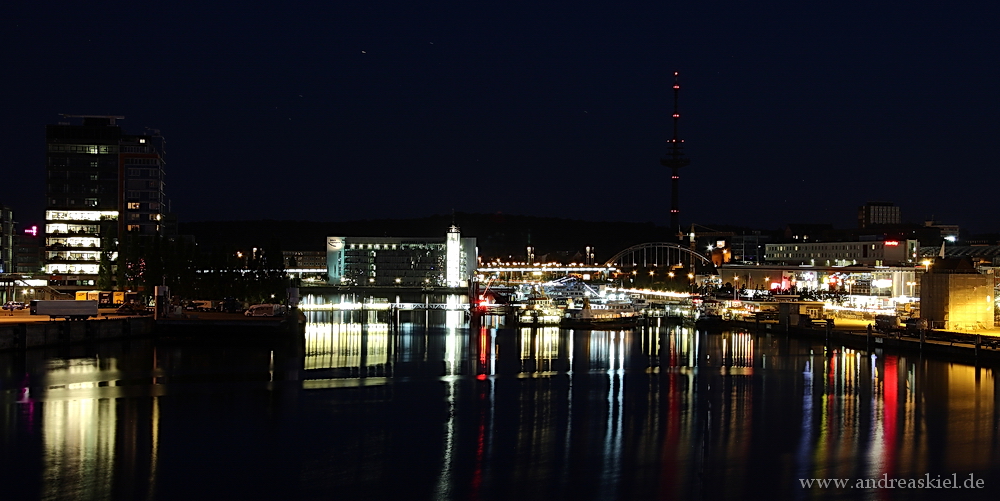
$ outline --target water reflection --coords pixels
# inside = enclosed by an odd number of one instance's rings
[[[226,497],[328,499],[332,494],[380,499],[546,499],[571,497],[580,499],[930,497],[936,492],[802,489],[798,478],[923,478],[924,474],[984,478],[988,489],[962,496],[995,495],[998,487],[1000,400],[993,367],[963,365],[900,354],[868,353],[806,339],[741,331],[712,333],[666,323],[632,330],[598,331],[508,327],[502,318],[469,319],[463,311],[403,312],[397,320],[384,311],[310,311],[301,348],[279,345],[254,347],[121,343],[89,348],[0,354],[0,483],[17,486],[15,499]]]

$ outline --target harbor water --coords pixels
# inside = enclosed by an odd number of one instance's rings
[[[465,311],[410,311],[390,319],[386,311],[309,310],[304,339],[276,342],[230,338],[178,341],[145,339],[0,353],[0,499],[185,499],[540,499],[938,499],[945,495],[982,500],[1000,495],[1000,393],[995,368],[892,353],[858,351],[794,336],[736,331],[708,332],[681,325],[656,324],[629,330],[575,330],[552,327],[517,328],[498,317],[471,318]],[[346,295],[309,299],[312,304],[344,303]],[[447,302],[450,298],[420,297],[409,301]],[[844,480],[844,487],[819,484]]]

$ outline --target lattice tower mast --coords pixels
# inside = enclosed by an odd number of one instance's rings
[[[679,211],[679,168],[689,165],[690,160],[683,157],[683,141],[678,138],[679,130],[678,125],[680,116],[678,106],[680,85],[679,87],[679,72],[674,71],[675,80],[673,85],[674,97],[673,128],[673,138],[666,141],[671,144],[670,153],[670,158],[665,159],[661,159],[661,165],[671,168],[671,203],[670,218],[671,231],[676,231],[680,232]]]

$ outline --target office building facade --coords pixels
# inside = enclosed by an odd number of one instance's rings
[[[885,241],[823,242],[802,242],[766,244],[765,259],[766,263],[777,263],[822,266],[850,266],[854,265],[885,266],[914,265],[918,259],[919,242],[915,240],[887,240]]]
[[[117,257],[117,242],[126,232],[135,235],[162,235],[162,218],[168,208],[164,190],[165,164],[162,138],[158,133],[143,135],[127,135],[116,122],[124,117],[116,116],[64,115],[65,122],[46,126],[46,177],[45,272],[51,275],[51,284],[69,289],[92,287],[100,270],[101,252],[107,252],[112,261]]]

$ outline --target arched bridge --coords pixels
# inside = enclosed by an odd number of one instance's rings
[[[671,267],[679,265],[682,267],[691,262],[695,262],[708,266],[713,266],[712,260],[688,248],[674,243],[662,242],[651,242],[634,245],[617,253],[606,262],[605,266],[614,266],[620,269],[625,268]]]

